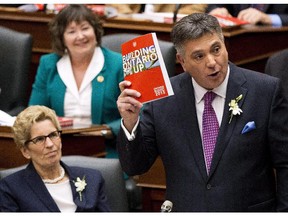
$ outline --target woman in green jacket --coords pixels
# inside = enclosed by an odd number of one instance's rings
[[[58,116],[72,117],[75,124],[89,125],[94,124],[104,124],[110,127],[114,139],[117,134],[120,126],[120,117],[116,103],[120,91],[118,84],[123,79],[122,55],[101,46],[101,39],[103,31],[99,18],[86,6],[73,4],[65,7],[50,23],[50,31],[52,39],[52,45],[54,53],[48,54],[41,57],[38,69],[29,102],[29,105],[44,105],[54,109]],[[107,147],[108,157],[115,157],[116,152],[113,143],[111,139]]]

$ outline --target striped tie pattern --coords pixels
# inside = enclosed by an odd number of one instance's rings
[[[210,170],[210,166],[211,164],[215,146],[218,134],[219,128],[219,126],[216,114],[212,106],[212,102],[214,99],[216,95],[214,92],[207,92],[204,96],[204,106],[202,130],[203,141],[204,153],[206,163],[207,173],[209,174]]]

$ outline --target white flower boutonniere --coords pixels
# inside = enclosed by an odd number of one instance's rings
[[[87,184],[85,180],[85,175],[82,180],[78,177],[77,178],[75,182],[74,180],[74,184],[76,188],[76,190],[79,194],[80,198],[80,201],[82,201],[82,193],[85,188]]]
[[[231,111],[229,122],[229,125],[234,115],[240,115],[242,112],[243,111],[239,108],[238,103],[242,98],[242,94],[240,95],[235,99],[232,99],[230,103],[228,104],[230,108],[229,107],[229,111]]]

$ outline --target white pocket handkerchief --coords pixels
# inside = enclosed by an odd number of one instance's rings
[[[242,130],[241,134],[244,134],[253,130],[256,129],[256,125],[254,121],[251,121],[247,123]]]

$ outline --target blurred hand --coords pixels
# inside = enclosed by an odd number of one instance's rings
[[[229,17],[231,17],[231,15],[227,9],[223,7],[221,8],[216,8],[210,11],[209,14],[212,15],[219,15]]]
[[[246,21],[252,24],[263,23],[261,24],[271,25],[272,23],[271,19],[270,19],[269,15],[266,14],[261,11],[258,10],[254,8],[247,8],[249,9],[245,9],[241,11],[240,11],[237,18],[241,19],[242,20]]]
[[[17,8],[20,10],[26,12],[35,12],[39,10],[37,6],[34,4],[24,4],[26,5],[22,5]]]
[[[117,106],[120,114],[123,119],[123,122],[126,129],[130,132],[131,132],[135,125],[138,119],[140,112],[141,108],[143,104],[137,100],[141,95],[138,91],[131,89],[126,88],[131,85],[131,81],[123,81],[119,83],[119,87],[121,91],[121,93],[118,98],[117,102]]]

